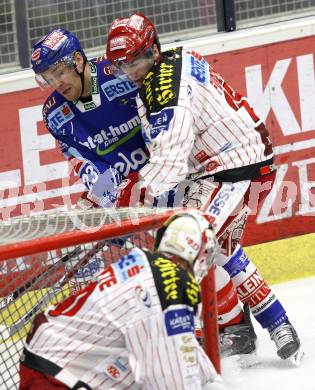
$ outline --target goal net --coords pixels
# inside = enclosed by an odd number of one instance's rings
[[[95,280],[95,276],[110,264],[116,261],[134,247],[146,248],[152,250],[156,232],[162,225],[177,209],[122,208],[122,209],[104,209],[80,210],[13,218],[9,220],[0,222],[0,389],[19,389],[19,360],[27,333],[36,314],[43,311],[48,306],[60,302],[74,292],[84,287],[91,281]],[[204,279],[202,290],[204,318],[204,343],[206,351],[219,370],[219,356],[213,271],[211,270],[208,277]]]

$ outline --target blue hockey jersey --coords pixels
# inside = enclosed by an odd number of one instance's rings
[[[84,103],[80,101],[68,101],[56,91],[49,96],[43,106],[43,118],[47,128],[59,143],[62,151],[67,158],[73,158],[83,162],[78,173],[88,189],[97,188],[96,193],[114,203],[114,187],[131,172],[138,171],[146,162],[148,157],[146,147],[141,134],[141,126],[136,107],[135,98],[138,89],[128,78],[116,78],[112,73],[109,63],[106,59],[99,58],[88,61],[91,68],[91,92],[92,100]],[[104,194],[99,193],[105,189]]]

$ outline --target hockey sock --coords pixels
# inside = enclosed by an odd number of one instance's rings
[[[251,312],[259,323],[270,332],[284,322],[289,321],[285,310],[273,292],[255,266],[246,255],[242,247],[238,245],[230,257],[220,256],[217,262],[219,264],[225,269],[230,276],[237,291],[239,299],[244,303],[248,302]]]
[[[222,329],[227,326],[231,325],[236,324],[242,321],[243,317],[243,313],[242,308],[239,302],[236,290],[227,272],[221,267],[217,265],[215,272],[216,287],[217,295],[218,317],[219,328]]]

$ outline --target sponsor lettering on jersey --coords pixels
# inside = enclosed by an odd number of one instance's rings
[[[112,267],[114,268],[117,279],[120,282],[124,281],[138,274],[142,271],[147,267],[147,262],[145,256],[142,254],[131,252],[127,255],[121,257],[119,261],[113,264]]]
[[[184,333],[194,333],[194,312],[192,308],[186,307],[187,308],[169,310],[165,312],[165,324],[168,336],[171,336]]]
[[[105,66],[103,69],[104,74],[107,75],[107,76],[112,74],[113,72],[111,67],[109,66]]]
[[[192,336],[190,335],[185,335],[181,336],[181,342],[180,351],[186,364],[188,364],[190,368],[190,371],[188,377],[190,377],[191,379],[191,374],[194,372],[192,366],[190,365],[198,363],[197,362],[197,356],[196,345],[194,344],[194,340]],[[199,371],[197,366],[196,367],[195,374],[199,376]]]
[[[83,279],[90,278],[96,274],[96,273],[100,272],[103,267],[103,260],[101,257],[95,256],[89,261],[87,265],[79,269],[75,276],[76,279]]]
[[[200,302],[200,287],[195,278],[192,274],[188,272],[188,274],[189,280],[187,280],[186,285],[186,293],[190,304],[194,307]]]
[[[179,298],[179,284],[180,278],[178,274],[178,268],[175,263],[167,259],[164,259],[160,257],[154,261],[154,266],[159,268],[162,281],[162,286],[165,296],[165,300],[169,302],[176,302]]]
[[[114,268],[113,270],[112,266],[109,266],[108,268],[101,273],[98,277],[98,286],[101,291],[103,291],[117,284],[117,279],[115,275]]]
[[[118,97],[125,95],[137,89],[137,86],[128,79],[126,78],[118,78],[108,81],[101,85],[101,87],[104,93],[108,100],[109,101],[111,101]]]
[[[209,84],[209,66],[207,62],[203,59],[199,59],[195,56],[191,55],[187,55],[186,60],[187,72],[188,76],[190,76],[196,80],[201,84],[205,85]]]
[[[55,96],[52,96],[44,105],[42,110],[44,118],[46,117],[47,111],[51,109],[56,103],[56,99]]]
[[[66,123],[70,121],[70,120],[74,118],[74,114],[68,104],[68,103],[65,102],[50,113],[48,114],[47,118],[48,124],[52,131],[57,133],[60,128]]]
[[[112,379],[117,380],[121,375],[120,371],[113,365],[108,365],[105,370],[108,376],[110,376]]]
[[[176,94],[174,90],[173,89],[173,82],[174,66],[175,65],[162,63],[160,67],[160,71],[157,77],[158,83],[158,87],[154,89],[157,94],[156,93],[156,98],[160,105],[163,106],[167,104],[170,100],[175,98]]]
[[[212,226],[216,227],[216,220],[221,214],[224,207],[226,203],[230,198],[233,194],[234,189],[235,191],[235,186],[232,182],[231,184],[227,185],[218,192],[212,201],[207,211],[210,217],[210,222],[214,225]]]
[[[149,72],[144,81],[143,84],[145,100],[150,112],[156,103],[157,107],[162,107],[168,105],[176,105],[176,100],[177,94],[174,85],[176,85],[178,90],[177,78],[175,78],[175,64],[162,62],[155,73],[153,71]]]
[[[144,134],[144,139],[146,143],[150,143],[154,139],[163,131],[167,131],[169,128],[170,123],[174,115],[174,109],[172,108],[166,108],[161,111],[157,113],[152,113],[150,117],[150,120],[151,126],[149,130],[151,134]]]
[[[139,95],[143,102],[146,109],[146,113],[148,120],[151,112],[158,112],[167,107],[175,107],[178,102],[182,65],[182,48],[175,48],[163,53],[163,61],[158,65],[153,67],[147,75],[139,92]]]
[[[114,168],[118,170],[122,175],[126,176],[132,171],[138,171],[145,163],[148,159],[148,157],[146,153],[142,148],[138,148],[130,153],[130,156],[127,156],[121,152],[117,152],[117,157],[121,158],[122,159],[114,164]]]
[[[110,153],[118,147],[122,145],[135,136],[141,129],[141,123],[140,119],[137,115],[126,121],[117,126],[110,125],[107,129],[101,129],[99,132],[92,136],[88,136],[85,140],[77,140],[77,142],[86,147],[92,150],[95,150],[96,154],[100,156],[103,156]]]
[[[152,272],[157,282],[157,287],[161,304],[163,309],[175,304],[180,304],[184,300],[186,304],[195,308],[200,301],[200,288],[193,275],[188,272],[183,274],[181,269],[172,261],[161,257],[158,257],[151,262]]]

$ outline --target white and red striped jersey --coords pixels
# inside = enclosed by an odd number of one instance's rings
[[[181,390],[188,389],[195,390],[205,388],[218,377],[211,363],[198,343],[194,335],[193,329],[195,311],[200,299],[199,287],[192,275],[179,268],[171,261],[135,248],[100,274],[97,280],[56,306],[45,311],[45,319],[28,338],[24,353],[24,364],[53,376],[71,388],[79,381],[83,382],[93,389],[164,389]],[[44,370],[36,365],[36,357],[40,357],[40,362],[44,361]],[[53,369],[49,368],[53,363]]]
[[[234,91],[209,65],[198,53],[181,48],[177,48],[163,54],[161,62],[155,65],[148,74],[137,97],[138,109],[143,128],[143,135],[150,154],[149,162],[141,169],[142,187],[149,187],[154,194],[159,194],[170,189],[186,178],[192,179],[213,174],[216,181],[240,181],[259,176],[259,168],[272,163],[273,154],[271,141],[266,127],[254,112],[247,99]]]

